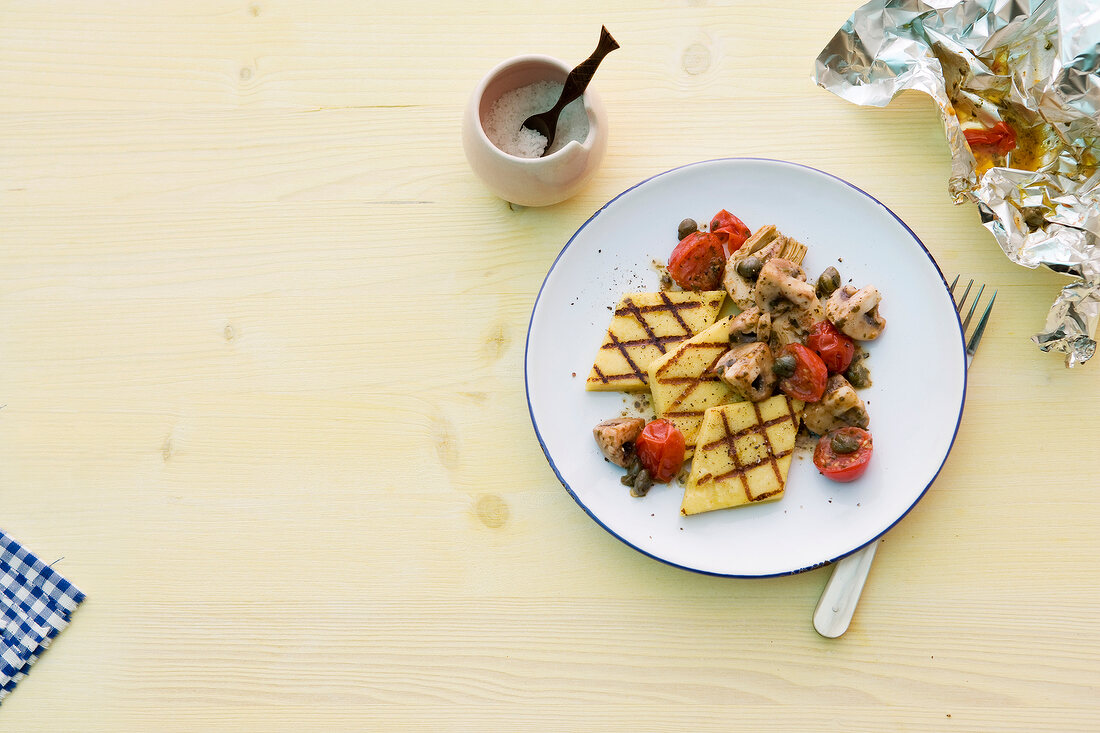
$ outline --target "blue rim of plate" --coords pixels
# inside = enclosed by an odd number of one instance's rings
[[[837,176],[810,166],[783,160],[759,157],[724,157],[692,162],[663,171],[640,181],[609,200],[589,217],[568,240],[551,265],[535,299],[525,341],[524,362],[525,395],[533,429],[547,461],[558,480],[584,512],[610,535],[640,553],[669,566],[704,575],[732,578],[758,578],[779,577],[798,574],[828,565],[877,541],[906,516],[921,500],[935,481],[944,466],[956,440],[964,409],[967,389],[967,376],[965,334],[959,314],[952,303],[962,345],[963,365],[963,385],[958,416],[952,436],[943,460],[931,479],[914,501],[885,529],[870,540],[836,557],[793,570],[763,574],[749,574],[721,573],[695,568],[670,561],[639,547],[612,530],[584,504],[563,477],[548,450],[537,424],[531,403],[528,363],[531,329],[546,283],[558,262],[584,228],[613,203],[636,188],[664,175],[694,166],[727,161],[749,161],[773,163],[807,170],[830,178],[860,193],[878,204],[900,224],[925,254],[943,283],[945,293],[950,297],[949,285],[933,256],[912,229],[885,204],[859,187]]]

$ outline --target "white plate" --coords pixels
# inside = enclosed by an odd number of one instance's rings
[[[534,428],[552,469],[580,506],[612,535],[647,555],[681,568],[723,576],[756,577],[801,572],[835,560],[879,538],[914,506],[937,476],[954,441],[964,402],[966,369],[962,328],[942,274],[915,234],[883,204],[850,184],[817,170],[792,163],[758,159],[720,159],[693,164],[659,174],[625,191],[598,211],[573,235],[550,269],[535,304],[528,332],[525,365],[527,395]],[[875,452],[866,474],[854,483],[838,484],[818,475],[809,454],[797,450],[781,501],[684,517],[678,512],[684,489],[678,484],[656,485],[644,499],[633,498],[619,480],[624,471],[604,460],[592,437],[591,426],[634,405],[634,395],[585,391],[584,384],[607,327],[611,309],[624,292],[658,289],[653,260],[664,261],[675,245],[677,224],[687,216],[703,223],[724,207],[754,229],[769,223],[809,246],[804,265],[811,279],[831,264],[856,285],[873,284],[884,294],[881,309],[889,324],[879,339],[867,345],[873,386],[861,392],[870,413]]]

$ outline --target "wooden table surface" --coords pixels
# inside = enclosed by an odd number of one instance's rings
[[[0,710],[0,728],[11,731],[602,730],[641,731],[1094,731],[1100,728],[1099,504],[1094,447],[1100,422],[1099,363],[1070,371],[1030,343],[1063,280],[1014,266],[1002,255],[971,205],[954,206],[945,190],[950,161],[937,114],[926,96],[905,94],[884,110],[852,106],[811,83],[813,58],[856,6],[854,2],[730,2],[389,3],[196,0],[188,3],[63,1],[0,4],[0,307],[0,526],[88,592],[72,623]],[[523,392],[523,347],[533,301],[547,269],[571,233],[603,203],[642,178],[687,162],[721,156],[770,156],[820,167],[876,195],[912,227],[947,272],[965,272],[999,289],[998,304],[971,376],[964,420],[947,466],[925,499],[884,540],[850,632],[836,641],[817,636],[809,619],[830,570],[765,580],[715,579],[668,567],[629,549],[592,522],[556,481],[533,435]],[[592,49],[602,22],[622,44],[596,75],[612,128],[608,155],[593,182],[571,201],[543,209],[513,207],[491,195],[467,167],[459,139],[460,115],[471,88],[500,59],[534,51],[577,62]]]

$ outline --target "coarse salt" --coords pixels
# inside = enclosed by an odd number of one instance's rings
[[[523,123],[528,117],[551,109],[556,104],[564,84],[550,81],[540,81],[507,92],[494,102],[482,121],[486,135],[493,144],[505,153],[524,158],[536,158],[542,155],[547,143],[546,137],[535,131],[523,127]],[[571,140],[582,142],[589,134],[589,121],[582,97],[565,106],[559,118],[554,142],[545,153],[549,155],[563,148]]]

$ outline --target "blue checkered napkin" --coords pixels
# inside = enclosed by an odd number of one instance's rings
[[[0,702],[10,693],[57,634],[68,625],[71,614],[84,599],[84,594],[55,571],[0,531]]]

